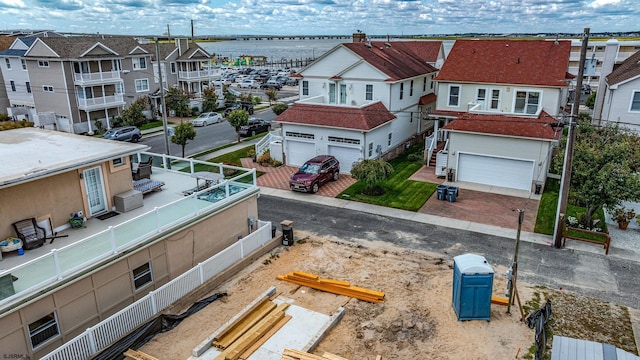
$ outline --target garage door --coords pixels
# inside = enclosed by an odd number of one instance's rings
[[[294,166],[301,166],[305,162],[316,155],[315,152],[315,143],[287,140],[287,164]]]
[[[471,154],[467,154],[459,153],[458,166],[456,177],[457,181],[462,181],[531,191],[534,161],[503,158]]]
[[[353,163],[359,161],[361,156],[360,151],[361,150],[352,148],[332,145],[328,145],[328,151],[329,155],[333,155],[339,160],[340,164],[340,171],[342,172],[349,173],[352,167]]]

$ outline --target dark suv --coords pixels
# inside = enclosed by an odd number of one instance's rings
[[[246,101],[239,101],[224,111],[225,116],[228,116],[232,111],[237,110],[244,110],[248,112],[251,116],[254,112],[254,106],[252,102]]]
[[[296,191],[300,191],[316,193],[321,185],[331,180],[335,181],[338,180],[340,167],[339,162],[334,156],[328,155],[319,155],[309,160],[302,165],[296,173],[291,176],[289,182],[291,190]]]
[[[259,133],[266,132],[270,131],[271,127],[271,124],[262,119],[258,118],[250,117],[248,120],[247,125],[241,126],[239,133],[242,136],[254,136]]]

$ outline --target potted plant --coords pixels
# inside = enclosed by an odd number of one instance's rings
[[[634,209],[627,209],[623,207],[618,207],[613,210],[612,214],[612,219],[617,222],[620,229],[625,230],[631,220],[633,220],[636,216]]]

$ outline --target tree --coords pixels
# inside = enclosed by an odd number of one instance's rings
[[[363,192],[368,195],[380,195],[384,194],[384,190],[380,185],[380,183],[389,178],[393,171],[392,165],[382,159],[367,159],[354,164],[351,170],[351,175],[364,184],[366,188]]]
[[[232,110],[227,117],[228,122],[235,130],[237,134],[237,138],[238,144],[240,141],[240,136],[239,132],[240,128],[248,123],[249,113],[244,110]]]
[[[227,89],[229,89],[229,85],[224,85],[223,88],[223,93],[224,97],[225,107],[230,107],[234,105],[236,101],[237,97],[232,93]]]
[[[192,124],[188,122],[181,121],[174,129],[175,133],[171,138],[171,142],[175,144],[180,145],[182,150],[182,157],[185,158],[185,148],[189,140],[193,140],[196,136],[196,132]]]
[[[217,110],[218,108],[218,95],[215,90],[216,90],[215,87],[208,87],[203,90],[203,112],[213,112]]]
[[[265,92],[265,94],[268,98],[270,106],[271,106],[272,102],[277,100],[277,97],[278,91],[274,88],[273,87],[271,88]]]
[[[596,92],[591,92],[587,97],[585,100],[585,106],[589,107],[588,108],[593,110],[595,104]]]
[[[189,96],[185,91],[180,88],[170,87],[166,94],[166,104],[169,109],[174,110],[176,116],[180,117],[184,117],[189,116],[190,112],[189,105]]]
[[[148,102],[149,102],[147,97],[140,97],[134,101],[131,105],[122,111],[121,116],[122,125],[129,126],[140,126],[146,123],[146,118],[142,112],[147,109]]]
[[[283,103],[277,103],[272,106],[272,110],[276,115],[280,115],[281,114],[286,110],[288,109],[288,105]]]
[[[569,202],[575,205],[586,207],[583,224],[591,228],[593,215],[599,208],[604,207],[611,210],[619,206],[622,201],[640,201],[640,137],[636,134],[617,125],[607,125],[603,127],[596,127],[592,125],[590,117],[582,115],[578,121],[575,140]],[[563,145],[562,149],[556,159],[561,159],[554,164],[554,169],[561,169],[565,149]]]

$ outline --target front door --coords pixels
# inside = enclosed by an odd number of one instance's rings
[[[95,167],[83,171],[83,176],[87,199],[87,203],[89,207],[89,215],[94,216],[106,211],[106,201],[103,181],[102,180],[102,174],[101,167]]]

